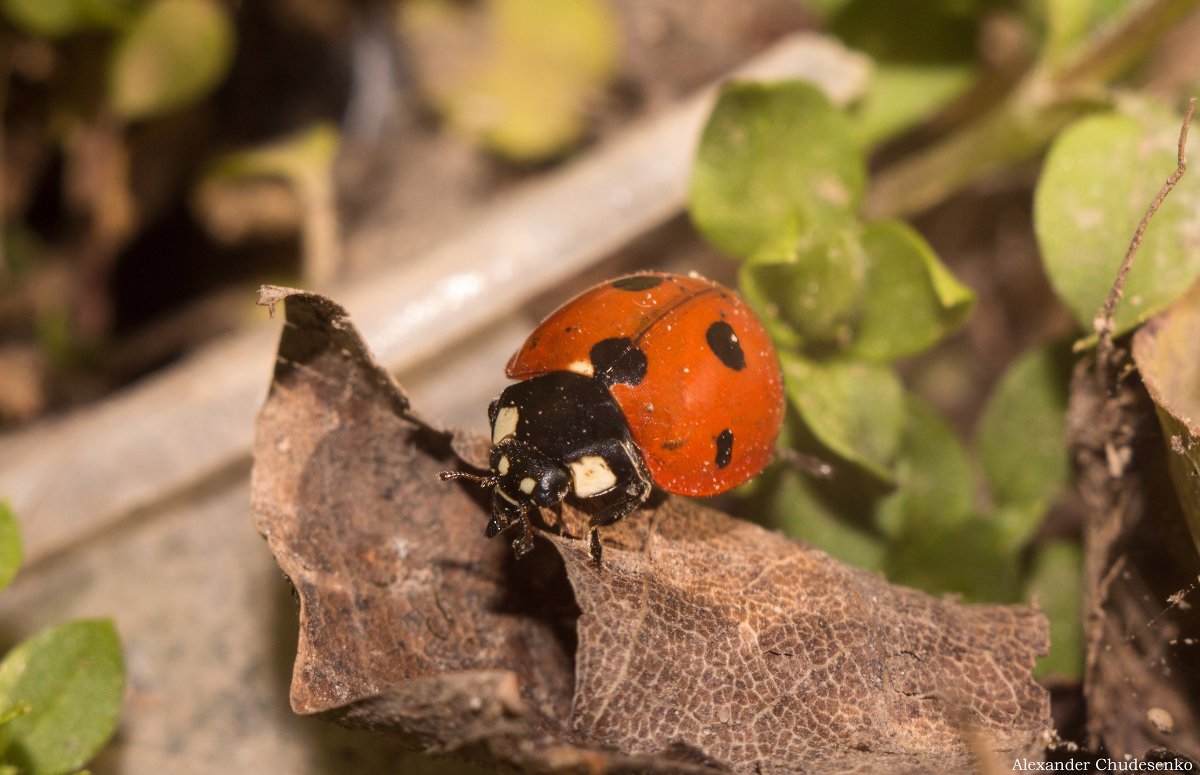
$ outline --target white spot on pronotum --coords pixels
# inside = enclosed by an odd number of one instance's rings
[[[520,481],[519,486],[520,490],[527,495],[532,493],[536,486],[536,481],[530,477],[525,477]]]
[[[594,368],[591,362],[586,360],[578,360],[572,362],[567,365],[567,370],[584,375],[589,377],[594,375]]]
[[[507,456],[502,456],[497,464],[497,472],[502,476],[508,473],[510,464]]]
[[[493,445],[497,444],[504,439],[514,435],[516,431],[518,420],[518,408],[511,406],[509,407],[503,407],[499,409],[493,426],[493,432],[492,441]]]
[[[570,462],[569,466],[574,482],[574,491],[576,496],[584,498],[593,496],[611,489],[617,482],[616,477],[604,459],[599,456],[585,456],[577,461]]]

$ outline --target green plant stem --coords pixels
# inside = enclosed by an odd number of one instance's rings
[[[1031,69],[1006,99],[990,111],[933,146],[886,169],[876,177],[864,203],[864,214],[869,218],[904,217],[929,208],[970,183],[1016,162],[1037,156],[1063,127],[1079,117],[1111,104],[1107,81],[1128,69],[1157,44],[1166,30],[1200,0],[1145,0],[1132,6],[1127,13],[1102,31],[1081,42],[1079,49],[1055,69],[1043,61]]]

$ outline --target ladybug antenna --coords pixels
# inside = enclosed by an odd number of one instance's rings
[[[494,486],[499,482],[499,477],[495,475],[482,475],[460,471],[443,471],[438,474],[438,478],[444,482],[456,479],[464,478],[472,481],[485,488]]]
[[[834,470],[832,466],[819,458],[800,452],[789,447],[778,446],[777,451],[777,457],[794,468],[802,471],[815,478],[828,479],[833,476]]]

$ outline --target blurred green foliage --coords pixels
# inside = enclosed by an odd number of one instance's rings
[[[28,775],[63,775],[80,770],[104,745],[117,727],[124,690],[124,658],[119,638],[111,619],[77,620],[50,627],[17,645],[0,660],[0,772]],[[21,553],[21,541],[16,519],[6,502],[0,500],[0,586],[6,586],[18,569]]]
[[[1071,342],[1048,342],[1017,358],[995,388],[982,413],[973,443],[963,444],[948,423],[905,386],[892,364],[945,341],[968,319],[975,298],[916,232],[902,222],[862,215],[918,210],[973,179],[1023,163],[1053,143],[1036,194],[1037,235],[1049,279],[1087,336],[1142,214],[1174,163],[1180,120],[1176,113],[1116,82],[1194,2],[1127,3],[1050,0],[1021,4],[991,0],[933,0],[899,4],[885,0],[828,0],[808,3],[845,42],[874,58],[873,82],[855,104],[839,111],[813,86],[798,82],[726,85],[704,131],[690,189],[691,218],[710,243],[741,262],[741,288],[779,345],[792,420],[790,444],[834,464],[834,477],[818,481],[791,471],[771,471],[751,492],[767,520],[847,561],[885,571],[892,580],[971,599],[1013,602],[1036,594],[1051,620],[1055,648],[1040,670],[1077,679],[1081,667],[1080,548],[1071,542],[1038,543],[1038,529],[1069,482],[1065,418]],[[1200,270],[1194,246],[1200,181],[1175,192],[1151,225],[1118,315],[1118,333],[1162,309]],[[869,150],[930,118],[953,98],[973,92],[948,119],[948,132],[898,165],[901,171],[877,192],[865,173]],[[1006,79],[988,81],[976,47],[988,24],[1008,31],[1016,54]]]
[[[476,7],[451,0],[411,0],[397,5],[397,27],[412,51],[422,92],[452,130],[474,143],[514,162],[529,163],[556,157],[579,141],[585,130],[585,103],[605,86],[615,73],[618,28],[605,0],[485,0]]]
[[[1088,117],[1067,128],[1053,143],[1037,188],[1034,213],[1037,233],[1049,279],[1082,328],[1090,329],[1144,212],[1168,174],[1175,170],[1181,117],[1160,105],[1131,100],[1122,103],[1121,110]],[[1200,272],[1200,252],[1194,248],[1200,228],[1200,176],[1185,175],[1151,220],[1138,251],[1138,259],[1127,278],[1123,301],[1116,310],[1114,335],[1120,335],[1165,308]],[[1188,140],[1193,158],[1200,155],[1200,139],[1194,132]]]
[[[3,0],[0,9],[9,21],[29,35],[56,40],[83,33],[99,33],[107,42],[107,88],[103,103],[123,120],[137,120],[177,109],[204,97],[225,77],[232,59],[235,31],[226,5],[216,0]]]
[[[109,65],[108,80],[109,99],[115,114],[126,120],[137,120],[178,109],[203,97],[224,77],[232,60],[234,39],[233,25],[223,5],[213,0],[158,0],[142,8],[116,42]]]

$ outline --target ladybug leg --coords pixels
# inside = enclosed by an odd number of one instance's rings
[[[511,524],[506,519],[502,521],[503,514],[494,514],[485,529],[484,534],[486,538],[493,538],[498,535]]]
[[[526,512],[522,511],[515,519],[510,519],[508,515],[502,512],[494,513],[484,532],[485,537],[492,538],[519,523],[521,527],[521,535],[513,542],[512,546],[516,559],[520,559],[534,549],[530,523]]]
[[[521,525],[521,534],[519,538],[514,541],[512,545],[515,558],[519,560],[533,550],[533,541],[530,523],[526,511],[522,510],[519,520]]]
[[[630,468],[625,474],[624,497],[604,510],[593,515],[589,521],[588,549],[590,561],[598,565],[601,561],[601,547],[598,528],[613,524],[629,514],[648,498],[652,490],[652,481],[641,462],[640,455],[630,446],[621,443],[621,449]]]
[[[519,523],[521,527],[521,534],[512,544],[515,557],[519,559],[530,552],[533,547],[532,533],[527,508],[508,499],[497,491],[493,498],[493,512],[484,532],[485,537],[492,538]]]
[[[601,562],[601,547],[598,528],[613,524],[637,508],[645,497],[633,497],[619,502],[608,508],[592,516],[589,522],[588,546],[589,559],[598,566]]]

